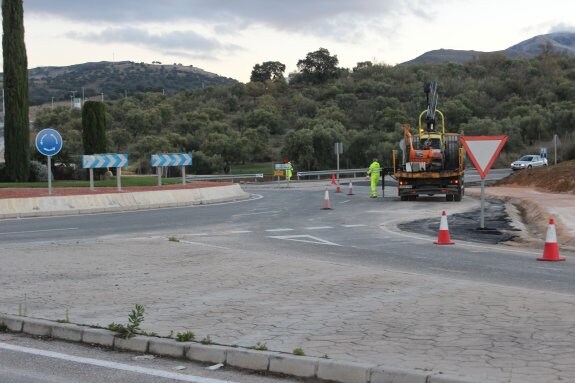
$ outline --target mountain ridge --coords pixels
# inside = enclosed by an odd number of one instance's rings
[[[535,36],[511,46],[504,50],[487,52],[470,50],[444,49],[444,48],[428,51],[413,59],[403,62],[397,65],[408,65],[428,63],[435,64],[449,62],[462,64],[473,60],[482,56],[488,55],[501,54],[509,58],[532,58],[548,50],[561,54],[565,54],[569,56],[575,57],[575,32],[555,32],[552,33]]]

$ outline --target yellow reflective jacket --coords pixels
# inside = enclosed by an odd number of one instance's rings
[[[371,176],[371,178],[379,179],[380,175],[380,164],[376,161],[374,161],[369,167],[367,173],[367,174]]]

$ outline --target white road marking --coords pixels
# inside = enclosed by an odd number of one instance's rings
[[[291,236],[270,236],[269,238],[288,240],[316,244],[321,244],[335,246],[343,246],[338,244],[325,240],[309,235],[293,235]]]
[[[207,378],[166,371],[156,370],[149,368],[102,360],[82,357],[49,351],[25,347],[4,343],[0,343],[0,349],[29,354],[83,364],[118,370],[171,379],[179,381],[197,383],[234,383],[229,381]]]
[[[195,242],[183,240],[179,240],[179,242],[180,242],[192,245],[197,245],[202,246],[215,248],[228,250],[232,250],[231,248],[213,245],[201,243],[199,242]]]
[[[292,231],[295,229],[287,228],[279,228],[275,229],[270,229],[264,230],[267,232],[283,232]]]
[[[247,230],[238,230],[236,231],[230,231],[229,234],[239,234],[250,233],[253,231]]]
[[[333,227],[331,226],[318,226],[316,227],[307,227],[303,229],[308,230],[320,230],[329,229],[333,229]]]
[[[351,224],[347,225],[341,225],[342,227],[349,228],[361,227],[365,227],[368,225],[362,224]]]
[[[273,210],[271,211],[266,211],[250,213],[246,213],[236,214],[232,215],[232,217],[246,216],[256,215],[267,214],[276,214],[281,212],[277,210]]]
[[[39,233],[43,232],[62,231],[79,230],[77,229],[79,228],[61,228],[57,229],[50,229],[38,230],[28,231],[8,232],[0,232],[0,235],[22,234]]]

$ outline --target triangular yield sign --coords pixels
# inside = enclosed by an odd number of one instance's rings
[[[507,140],[508,136],[504,135],[502,136],[462,136],[461,141],[466,151],[477,170],[481,178],[484,179],[487,175],[497,156]]]

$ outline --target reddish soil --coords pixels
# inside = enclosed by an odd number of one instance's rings
[[[496,186],[523,187],[530,187],[541,192],[556,193],[566,193],[575,194],[575,160],[562,162],[556,165],[516,171],[508,177],[497,182]]]
[[[52,196],[85,195],[119,193],[124,193],[150,191],[173,190],[202,188],[209,187],[226,186],[232,184],[229,182],[195,181],[184,185],[182,184],[170,185],[154,186],[122,187],[122,191],[118,192],[117,187],[97,187],[93,192],[87,187],[68,187],[52,188]],[[0,188],[0,198],[24,198],[49,196],[48,188]]]

